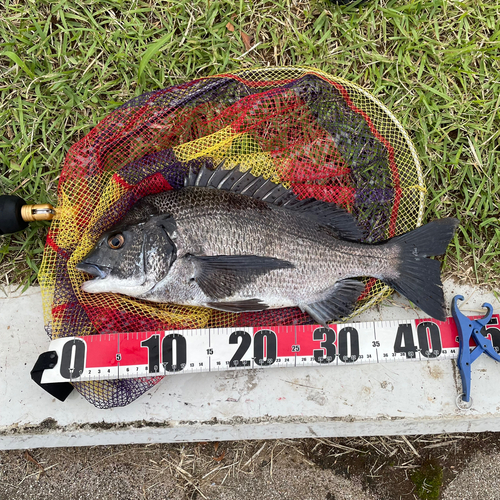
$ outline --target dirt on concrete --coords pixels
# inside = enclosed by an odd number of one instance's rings
[[[387,500],[406,499],[439,500],[472,499],[491,500],[499,498],[500,476],[500,434],[495,433],[412,436],[234,442],[113,446],[0,451],[0,500],[9,499],[96,500],[100,499],[235,500],[243,499],[276,500]]]

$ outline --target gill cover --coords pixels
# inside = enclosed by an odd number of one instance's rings
[[[176,223],[170,215],[155,215],[144,221],[130,225],[120,223],[103,234],[94,248],[81,262],[77,264],[76,269],[93,275],[94,279],[83,284],[82,289],[87,292],[94,293],[106,292],[123,293],[137,297],[145,293],[167,275],[170,267],[177,258],[177,249],[175,244],[176,232]]]

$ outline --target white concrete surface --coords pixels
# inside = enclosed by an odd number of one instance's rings
[[[474,363],[472,373],[473,409],[460,411],[454,403],[462,385],[454,362],[450,360],[316,368],[292,368],[258,371],[178,375],[167,378],[127,407],[104,410],[96,409],[74,391],[64,403],[57,401],[31,381],[30,371],[39,354],[47,350],[49,342],[44,330],[40,292],[36,287],[23,294],[15,293],[0,298],[0,449],[16,449],[40,447],[103,445],[107,444],[331,436],[408,434],[479,431],[500,431],[500,365],[484,355]],[[465,296],[467,302],[459,304],[464,314],[475,315],[485,312],[479,306],[484,302],[491,302],[495,313],[500,313],[500,303],[494,294],[467,287],[459,287],[450,282],[444,284],[447,304],[457,292]],[[394,306],[384,306],[365,313],[358,319],[365,321],[426,317],[423,313],[412,310],[405,300],[397,298]]]

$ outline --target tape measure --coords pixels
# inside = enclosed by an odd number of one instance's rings
[[[47,354],[52,361],[43,372],[41,380],[42,384],[165,376],[171,374],[211,372],[260,368],[264,369],[309,366],[341,366],[402,361],[414,362],[422,360],[457,358],[459,349],[457,327],[450,316],[445,322],[428,319],[333,324],[328,327],[309,325],[269,327],[252,327],[122,333],[57,339],[51,342]],[[491,340],[496,351],[500,352],[499,314],[495,314],[481,333]]]

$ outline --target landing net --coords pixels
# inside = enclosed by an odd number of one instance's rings
[[[57,214],[48,233],[39,280],[42,288],[46,328],[51,338],[124,332],[247,326],[305,324],[312,319],[297,308],[237,314],[196,307],[152,303],[112,293],[90,294],[81,291],[81,284],[89,277],[75,270],[75,265],[90,251],[101,234],[115,224],[143,196],[182,187],[184,177],[191,167],[218,164],[223,158],[227,169],[236,166],[291,188],[300,199],[311,197],[338,204],[354,214],[366,234],[365,242],[377,242],[411,230],[421,224],[425,192],[421,167],[411,140],[391,112],[369,93],[356,85],[318,70],[303,68],[264,68],[208,77],[141,95],[115,110],[69,150],[60,176]],[[160,381],[162,377],[143,379],[75,383],[76,388],[92,403],[101,408],[126,405]],[[375,279],[365,279],[365,290],[358,302],[354,315],[375,304],[391,293],[390,288]]]

